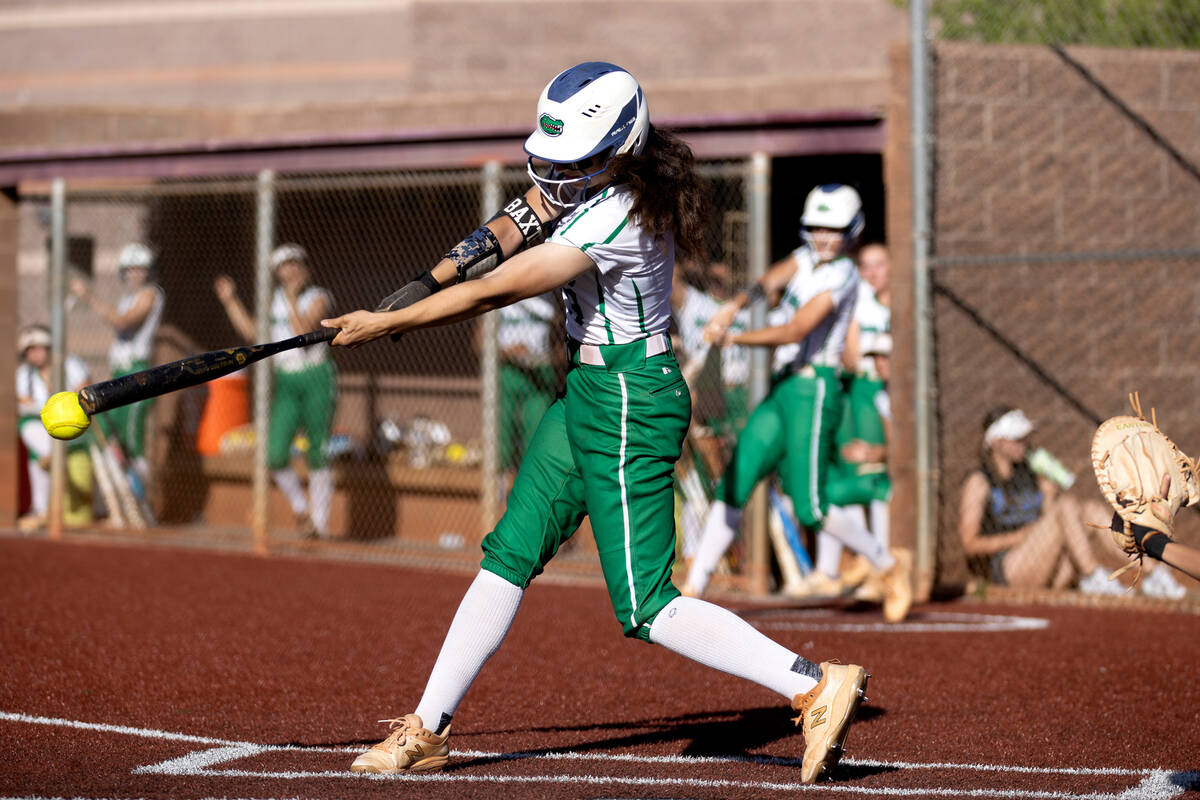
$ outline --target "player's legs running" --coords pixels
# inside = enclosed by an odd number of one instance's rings
[[[700,542],[697,547],[683,589],[684,595],[702,596],[720,559],[732,544],[740,527],[743,507],[757,483],[773,471],[782,460],[784,452],[784,410],[776,403],[773,391],[753,412],[739,436],[730,460],[717,487]]]

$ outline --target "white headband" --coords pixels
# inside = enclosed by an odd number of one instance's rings
[[[1023,412],[1019,409],[1015,409],[1006,413],[993,422],[986,430],[984,436],[985,442],[989,444],[998,439],[1019,440],[1030,434],[1033,429],[1033,425]]]

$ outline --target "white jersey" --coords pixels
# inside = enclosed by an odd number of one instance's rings
[[[520,352],[520,356],[505,358],[527,366],[546,364],[551,360],[552,340],[551,324],[555,315],[556,300],[549,292],[498,309],[497,343],[501,354]]]
[[[772,327],[786,324],[796,312],[817,295],[827,291],[832,293],[834,308],[802,342],[778,346],[774,352],[773,370],[776,374],[797,371],[808,365],[838,368],[857,297],[859,274],[852,260],[844,256],[819,266],[811,249],[805,245],[792,252],[798,268],[788,283],[779,304],[770,310],[767,324]]]
[[[684,300],[679,309],[672,309],[682,342],[683,357],[685,361],[707,352],[708,344],[703,337],[703,330],[722,304],[715,298],[686,284],[674,288],[683,292]],[[750,351],[746,346],[733,345],[721,349],[721,363],[722,381],[727,386],[743,384],[748,380],[750,367]],[[750,309],[742,309],[728,328],[731,333],[736,334],[748,330],[750,321]]]
[[[890,422],[892,419],[892,414],[890,402],[890,396],[887,389],[881,389],[876,394],[874,398],[874,405],[877,412],[881,418]]]
[[[855,305],[854,318],[859,324],[859,353],[867,352],[881,334],[890,334],[890,308],[879,301],[872,287],[864,281],[860,281],[857,300]],[[860,355],[856,371],[876,377],[874,357]]]
[[[146,288],[150,288],[154,294],[154,299],[150,310],[141,324],[135,329],[117,332],[109,351],[109,366],[115,371],[129,371],[136,362],[151,363],[154,338],[162,318],[165,305],[165,293],[158,285],[148,284],[121,297],[116,307],[117,315],[123,315],[133,304],[138,295]]]
[[[28,363],[23,362],[18,365],[16,372],[16,394],[18,401],[18,414],[22,416],[38,415],[50,396],[50,390],[43,378],[40,370]],[[89,371],[85,363],[77,356],[69,355],[64,359],[65,386],[66,390],[73,390],[88,381]]]
[[[329,347],[323,343],[307,347],[287,350],[272,357],[273,370],[290,373],[298,372],[323,363],[329,358]],[[273,341],[290,338],[305,332],[293,330],[285,291],[280,287],[275,287],[270,308],[270,336]],[[320,299],[325,298],[327,302],[327,309],[332,309],[333,305],[331,296],[327,290],[314,286],[308,286],[298,296],[296,304],[298,312],[302,315]]]
[[[631,191],[625,185],[605,188],[595,197],[576,208],[559,222],[548,242],[579,248],[591,258],[596,265],[562,287],[567,333],[570,338],[583,344],[602,345],[627,343],[668,331],[670,315],[669,299],[674,261],[674,244],[672,235],[658,236],[641,228],[630,216],[633,200]]]

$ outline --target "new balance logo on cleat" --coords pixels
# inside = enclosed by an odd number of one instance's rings
[[[859,705],[863,701],[868,675],[862,667],[825,662],[821,664],[822,678],[808,693],[793,698],[792,708],[801,714],[792,721],[802,725],[805,746],[801,774],[801,783],[812,784],[822,775],[830,772],[842,755],[849,728]]]
[[[383,741],[357,757],[350,768],[352,772],[387,774],[402,772],[428,772],[441,770],[448,760],[448,746],[449,726],[439,735],[423,727],[422,719],[415,714],[392,720],[385,720],[392,728],[392,733]]]

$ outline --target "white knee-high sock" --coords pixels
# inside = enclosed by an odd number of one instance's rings
[[[420,716],[426,728],[438,732],[448,724],[458,705],[487,661],[497,650],[511,627],[522,599],[524,590],[491,572],[481,570],[464,596],[448,631],[415,713]]]
[[[873,500],[870,505],[871,530],[885,549],[890,548],[890,513],[889,502],[885,500]]]
[[[307,508],[305,495],[298,476],[289,466],[272,472],[273,477],[276,484],[284,494],[294,514],[300,514],[305,512]]]
[[[740,526],[742,515],[741,509],[731,508],[718,499],[711,504],[703,534],[695,552],[687,578],[687,582],[696,593],[702,594],[706,588],[717,565],[732,543]]]
[[[840,575],[843,546],[841,541],[824,530],[820,530],[816,538],[816,570],[828,577],[835,578]]]
[[[695,598],[678,597],[661,610],[652,623],[649,636],[651,642],[711,668],[749,680],[774,691],[790,700],[799,694],[809,691],[820,680],[820,667],[768,638],[740,617],[724,608]]]
[[[333,474],[331,469],[327,467],[311,471],[309,477],[309,507],[311,519],[317,531],[325,535],[328,531],[334,485]]]
[[[825,518],[823,530],[841,540],[844,545],[866,557],[875,568],[885,570],[894,565],[895,561],[891,554],[870,531],[866,529],[862,512],[856,517],[852,510],[844,507],[830,506]]]

